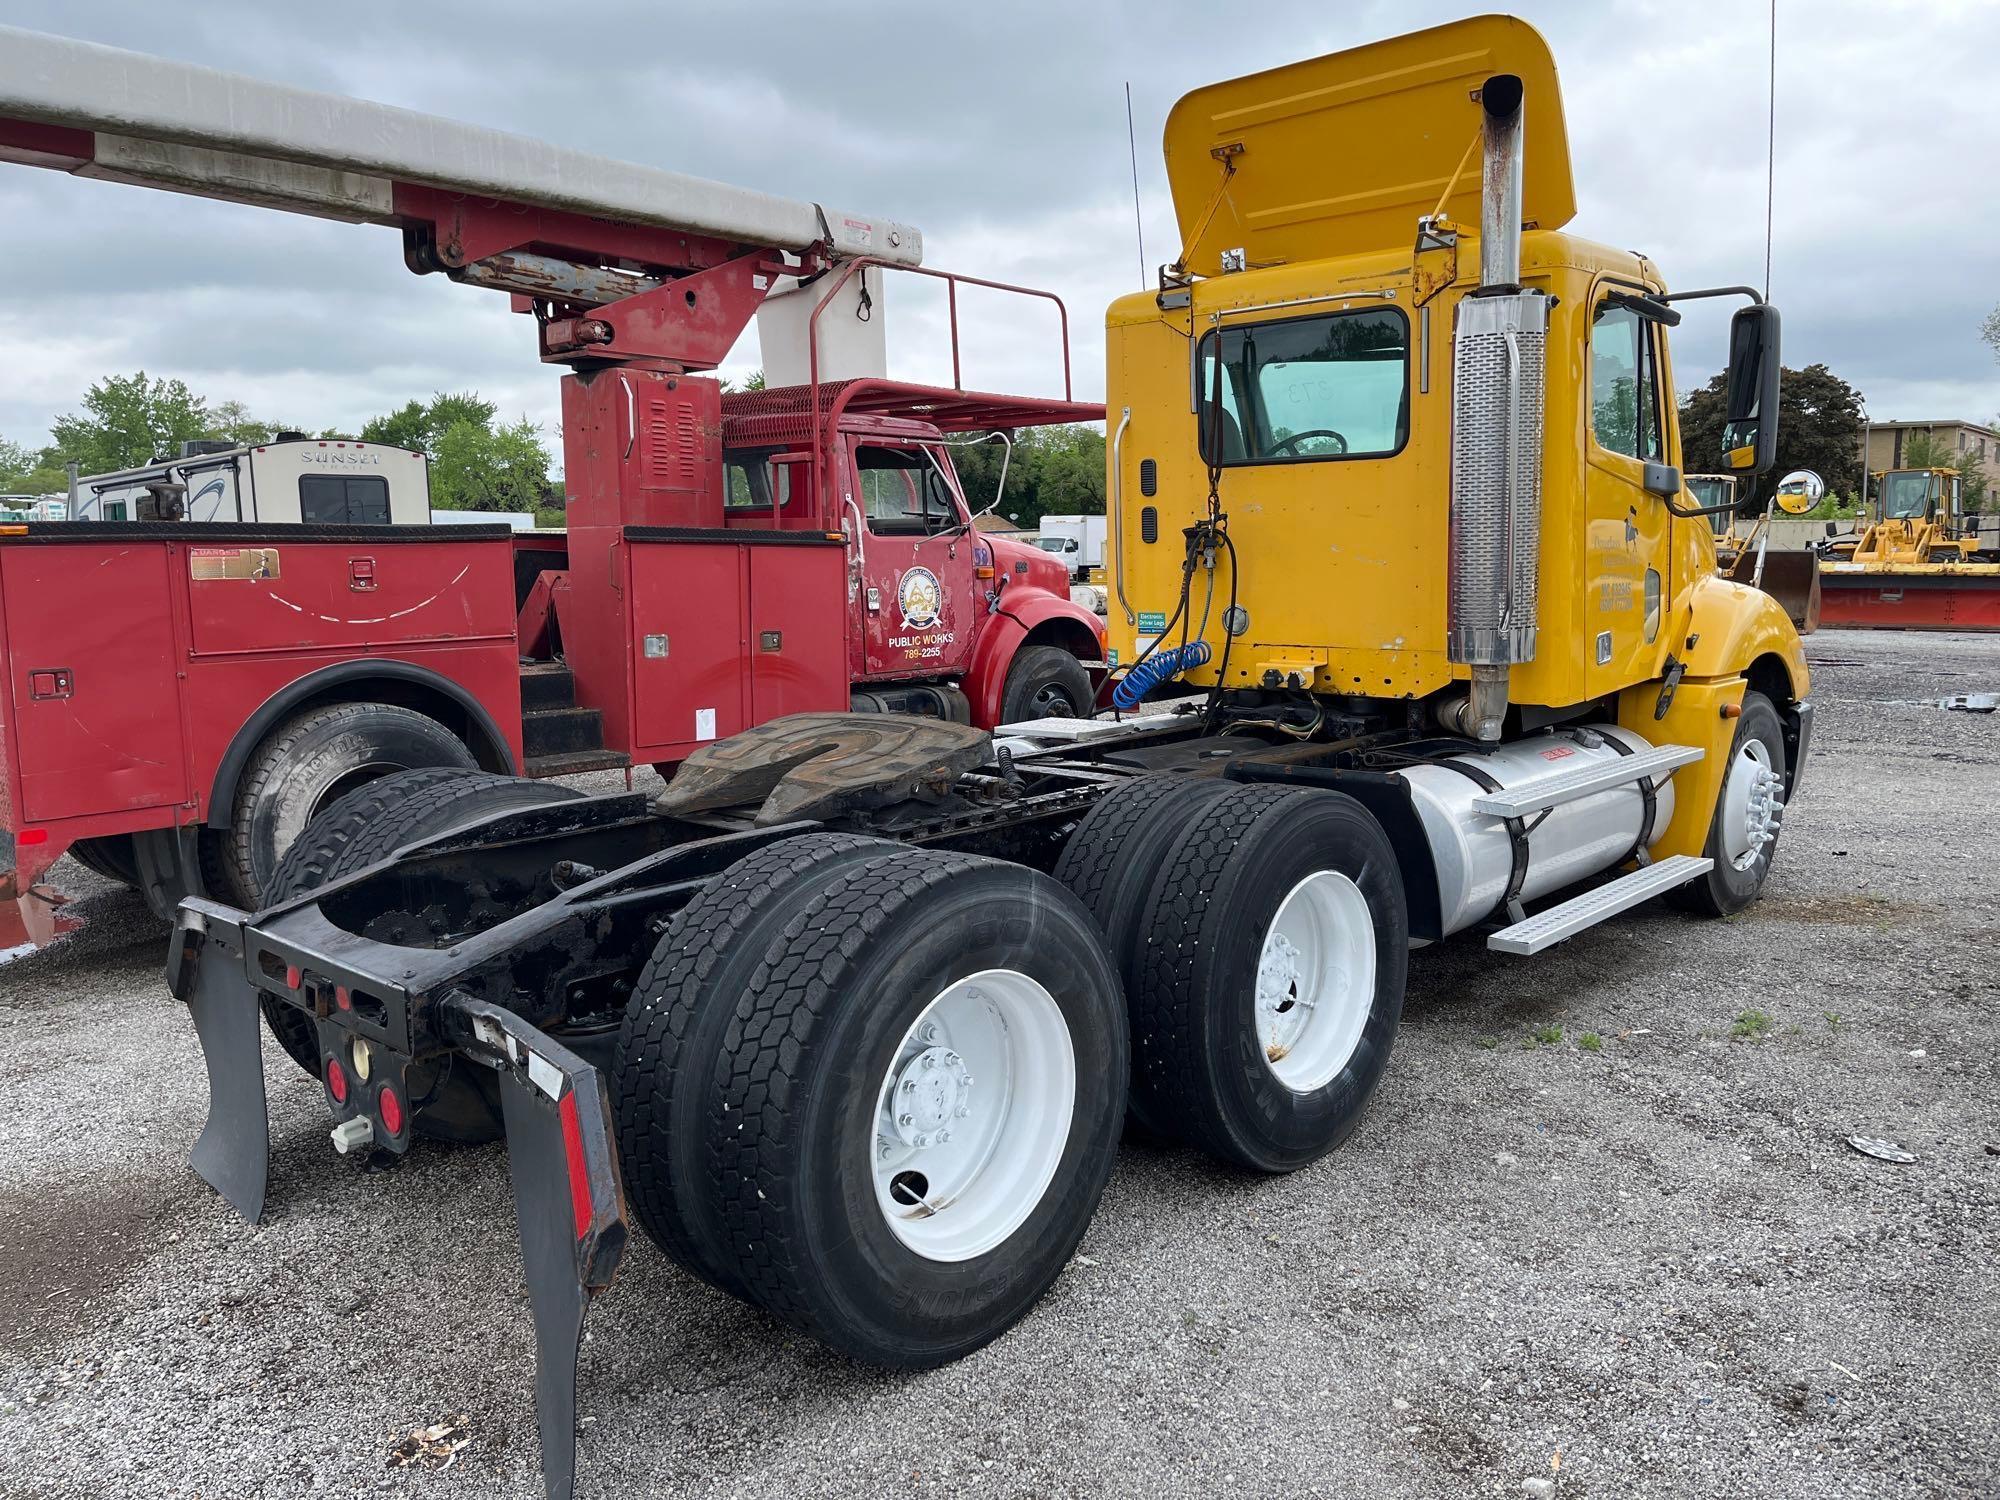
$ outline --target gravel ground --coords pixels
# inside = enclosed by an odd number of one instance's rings
[[[2000,639],[1840,632],[1813,638],[1820,717],[1810,772],[1763,903],[1715,925],[1649,908],[1533,961],[1492,959],[1473,941],[1417,954],[1398,1056],[1363,1128],[1337,1156],[1286,1179],[1252,1181],[1180,1152],[1128,1144],[1080,1256],[1022,1326],[960,1365],[915,1377],[850,1367],[670,1268],[642,1237],[592,1318],[581,1367],[582,1495],[1210,1494],[1896,1497],[2000,1494],[2000,1111],[1995,1089],[2000,1043],[2000,717],[1941,712],[1940,695],[2000,688]],[[269,1047],[275,1161],[267,1223],[247,1228],[183,1165],[206,1103],[194,1036],[158,978],[162,936],[129,896],[64,863],[82,931],[0,970],[0,1258],[15,1272],[0,1289],[0,1494],[28,1497],[537,1496],[528,1331],[502,1150],[427,1150],[394,1171],[365,1173],[330,1152],[316,1092]],[[404,1432],[463,1411],[473,1440],[446,1472],[389,1470],[385,1455]],[[1919,1161],[1889,1166],[1843,1144],[1853,1132],[1901,1141]],[[1770,1017],[1754,1040],[1731,1035],[1746,1012]]]

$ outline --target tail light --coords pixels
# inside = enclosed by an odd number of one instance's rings
[[[338,1059],[329,1059],[326,1066],[326,1083],[330,1094],[336,1103],[344,1104],[347,1100],[349,1092],[347,1074]]]
[[[393,1088],[385,1086],[380,1091],[378,1102],[380,1116],[386,1133],[392,1136],[401,1136],[404,1126],[404,1110],[402,1102]]]

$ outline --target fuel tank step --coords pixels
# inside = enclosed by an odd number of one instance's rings
[[[1608,762],[1591,762],[1572,770],[1543,776],[1471,799],[1474,811],[1504,818],[1523,816],[1574,801],[1700,760],[1705,752],[1697,746],[1660,745]]]
[[[1711,858],[1677,854],[1658,861],[1491,934],[1486,943],[1490,950],[1529,957],[1656,896],[1707,873],[1715,864]]]

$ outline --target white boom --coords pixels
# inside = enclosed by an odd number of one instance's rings
[[[913,226],[574,151],[533,139],[382,104],[311,91],[91,43],[0,25],[0,117],[93,133],[91,154],[0,144],[0,158],[216,198],[282,207],[355,222],[395,223],[394,187],[403,183],[795,252],[825,239],[835,256],[871,255],[895,264],[920,264],[923,237]]]

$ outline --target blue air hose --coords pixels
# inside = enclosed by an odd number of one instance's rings
[[[1134,665],[1115,687],[1112,695],[1114,706],[1123,711],[1135,710],[1151,690],[1175,677],[1185,670],[1206,664],[1211,657],[1211,648],[1205,640],[1196,640],[1184,646],[1156,650]]]

